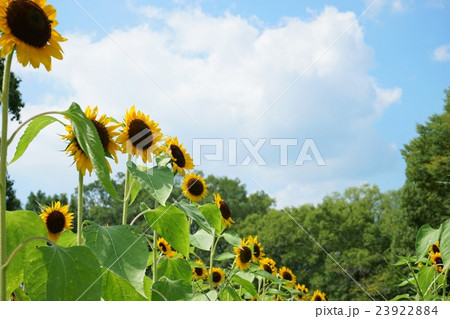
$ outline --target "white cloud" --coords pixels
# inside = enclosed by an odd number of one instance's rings
[[[369,176],[391,169],[391,160],[397,155],[388,142],[381,141],[374,125],[387,107],[401,98],[401,88],[380,88],[368,73],[375,64],[373,49],[366,44],[361,26],[357,23],[285,94],[252,126],[252,122],[332,43],[341,35],[357,16],[351,12],[339,12],[335,7],[327,7],[306,21],[296,18],[282,19],[276,27],[262,28],[239,16],[228,14],[218,17],[211,16],[199,9],[169,11],[148,7],[143,13],[161,21],[157,28],[145,23],[129,29],[117,29],[111,35],[117,43],[107,36],[97,42],[87,34],[65,34],[70,39],[64,46],[65,56],[63,61],[53,61],[53,72],[21,70],[23,80],[38,83],[54,83],[52,90],[53,97],[30,105],[27,112],[31,113],[46,109],[47,105],[63,105],[67,108],[72,100],[82,105],[98,105],[101,111],[121,120],[127,107],[135,105],[159,122],[164,134],[178,136],[191,152],[193,138],[249,138],[254,142],[259,138],[297,138],[299,142],[288,155],[289,166],[280,166],[278,150],[266,143],[260,152],[267,161],[268,166],[231,166],[226,162],[203,162],[199,168],[207,173],[237,177],[256,190],[252,177],[273,195],[294,199],[286,204],[305,203],[312,197],[316,201],[335,187],[358,185]],[[62,190],[70,193],[75,186],[74,168],[68,169],[71,161],[60,150],[64,148],[55,133],[56,129],[49,128],[47,133],[40,137],[38,146],[34,146],[27,152],[34,164],[22,160],[10,168],[11,174],[20,186],[22,195],[41,187],[51,193]],[[318,166],[313,163],[297,166],[293,165],[305,138],[313,138],[326,162],[326,166]],[[48,170],[52,171],[61,183],[38,183],[48,177]],[[241,162],[248,153],[241,144],[238,154]],[[165,92],[151,78],[156,79]]]
[[[433,58],[437,61],[441,62],[445,62],[450,60],[450,44],[446,44],[448,45],[442,45],[435,49],[433,53]]]

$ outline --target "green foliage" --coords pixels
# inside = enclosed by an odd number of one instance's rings
[[[175,280],[166,279],[154,283],[152,290],[152,301],[172,301],[185,300],[189,300],[192,293],[192,289],[191,286],[184,283],[183,280]]]
[[[190,285],[192,278],[192,271],[191,267],[189,263],[186,259],[180,258],[167,258],[163,257],[158,263],[157,269],[158,279],[165,277],[171,280],[179,280],[183,282],[187,285]]]
[[[136,290],[130,283],[110,270],[103,269],[104,273],[102,279],[102,298],[106,301],[144,301],[149,299],[143,296],[139,293]]]
[[[14,181],[10,179],[9,174],[7,174],[6,179],[6,210],[11,211],[16,210],[20,210],[21,208],[21,204],[20,200],[16,197],[15,191],[13,187],[14,183]]]
[[[20,113],[21,109],[25,106],[24,102],[22,100],[22,96],[19,90],[19,85],[21,81],[12,71],[10,74],[9,103],[8,107],[10,115],[12,114],[11,120],[15,120],[20,122]],[[0,75],[3,75],[4,69],[4,57],[0,61]],[[3,84],[3,76],[0,76],[0,88]]]
[[[141,294],[145,297],[144,288],[144,276],[149,252],[145,241],[142,235],[140,235],[135,227],[127,225],[122,225],[106,227],[101,226],[89,221],[85,221],[83,225],[83,233],[87,247],[91,249],[99,260],[101,265],[127,281]]]
[[[100,300],[101,296],[102,286],[100,266],[95,256],[89,248],[80,246],[66,248],[57,246],[41,247],[34,248],[29,252],[25,272],[25,284],[28,294],[32,300],[41,301],[56,301],[63,300],[67,301],[86,300]]]

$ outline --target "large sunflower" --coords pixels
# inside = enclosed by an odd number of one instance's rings
[[[241,270],[245,270],[250,268],[250,266],[249,262],[251,261],[252,257],[252,252],[245,241],[241,240],[241,246],[239,247],[233,247],[234,250],[236,254],[236,264]]]
[[[436,242],[436,243],[430,246],[430,255],[432,255],[440,252],[439,241]]]
[[[220,194],[213,194],[215,202],[220,211],[222,216],[222,220],[228,228],[231,228],[231,223],[235,223],[231,217],[231,212],[229,207],[225,201],[221,198]]]
[[[277,272],[277,268],[275,267],[276,263],[273,259],[267,257],[260,259],[260,267],[263,271],[264,270],[270,274],[276,276]]]
[[[207,271],[202,261],[200,260],[196,260],[195,263],[201,266],[199,267],[194,267],[193,270],[193,276],[195,280],[204,279],[205,279],[209,276],[208,275]]]
[[[121,135],[117,139],[118,143],[122,144],[122,152],[134,155],[137,157],[141,156],[144,163],[148,161],[151,162],[151,154],[156,154],[160,152],[158,144],[162,139],[162,134],[157,122],[150,120],[149,115],[146,115],[140,111],[136,112],[135,106],[132,106],[130,110],[127,110],[125,117],[125,126]]]
[[[325,293],[318,290],[316,290],[311,298],[311,301],[327,301],[328,299],[327,295]]]
[[[200,176],[196,174],[190,174],[186,175],[182,183],[181,187],[185,196],[191,200],[196,202],[200,201],[206,196],[207,190],[207,186],[203,178]]]
[[[30,63],[34,68],[38,68],[42,63],[49,72],[51,69],[51,57],[61,60],[63,51],[58,42],[66,41],[54,28],[58,23],[56,20],[56,9],[51,5],[46,5],[46,0],[0,0],[0,30],[2,33],[0,40],[1,54],[2,59],[15,48],[17,52],[17,59],[24,67]]]
[[[185,170],[192,170],[194,167],[193,161],[190,155],[186,151],[182,144],[179,143],[177,137],[173,138],[166,138],[166,143],[165,152],[171,157],[173,170],[174,172],[177,171],[180,175],[185,176]]]
[[[169,258],[170,258],[176,255],[177,253],[177,251],[172,249],[171,245],[167,242],[164,238],[160,237],[157,242],[158,249],[165,255]]]
[[[443,262],[442,257],[440,252],[438,252],[436,253],[431,255],[431,257],[430,257],[433,263],[435,269],[440,273],[443,271]]]
[[[48,238],[55,242],[56,242],[60,235],[63,230],[73,229],[72,222],[74,217],[73,213],[69,213],[69,205],[60,206],[62,204],[58,201],[50,205],[52,206],[45,206],[42,211],[40,215],[46,226],[48,235]]]
[[[104,114],[97,120],[98,110],[96,106],[92,111],[90,106],[88,106],[85,111],[86,116],[90,119],[97,131],[106,156],[113,158],[117,164],[118,160],[116,153],[120,148],[113,139],[113,138],[120,133],[114,131],[122,124],[107,126],[111,121],[111,118],[107,118]],[[76,167],[84,176],[87,169],[91,175],[93,164],[81,148],[75,136],[71,124],[66,126],[67,135],[62,137],[70,142],[65,151],[71,156],[74,156],[74,160],[76,163]],[[111,172],[111,168],[108,163],[110,172]]]
[[[211,278],[213,283],[217,285],[220,285],[225,279],[225,274],[223,270],[221,268],[213,267],[212,269]]]
[[[295,285],[296,281],[296,277],[290,269],[284,266],[279,270],[280,278],[290,281],[284,284],[287,285],[285,286],[291,287]]]
[[[308,294],[308,289],[305,285],[297,284],[296,286],[295,284],[295,289],[300,292],[303,293],[302,295],[298,294],[295,295],[298,300],[305,301],[309,299],[311,297]]]
[[[248,238],[247,243],[248,241],[249,246],[253,246],[252,249],[252,261],[258,264],[260,259],[265,255],[262,251],[263,251],[263,248],[261,247],[261,243],[258,242],[257,237],[257,236],[254,237],[250,235]]]

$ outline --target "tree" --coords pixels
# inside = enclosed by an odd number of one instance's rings
[[[13,72],[11,72],[10,79],[9,102],[9,111],[12,115],[11,120],[16,120],[20,122],[20,113],[21,109],[25,106],[24,102],[22,100],[21,93],[19,90],[19,85],[21,81],[19,78],[17,78]],[[3,75],[4,69],[4,59],[0,59],[0,74]],[[2,87],[3,81],[3,76],[0,76],[0,87]]]
[[[27,202],[25,206],[25,209],[30,211],[41,212],[43,206],[49,206],[53,202],[60,201],[62,205],[70,204],[70,211],[73,212],[73,200],[69,201],[67,194],[63,193],[62,194],[46,195],[44,191],[38,190],[37,193],[31,192],[27,199]]]
[[[14,188],[13,187],[14,181],[9,178],[9,175],[7,175],[6,184],[6,208],[8,211],[19,210],[21,209],[21,204],[20,200],[16,197]]]
[[[405,235],[405,251],[413,252],[415,235],[422,224],[428,224],[435,227],[450,217],[450,110],[450,90],[445,90],[446,95],[444,109],[444,113],[432,115],[424,125],[418,123],[417,128],[418,136],[405,145],[402,154],[406,162],[406,181],[402,189],[401,198],[401,206],[404,210],[403,226]]]

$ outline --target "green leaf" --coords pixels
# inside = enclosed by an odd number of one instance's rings
[[[208,251],[210,250],[214,240],[214,236],[208,233],[204,230],[203,229],[199,229],[196,233],[190,236],[190,242],[193,246],[203,250]]]
[[[226,286],[225,291],[222,293],[222,297],[224,297],[224,292],[227,292],[231,297],[234,301],[241,301],[241,299],[240,297],[232,287],[228,286]],[[227,300],[229,298],[223,298],[223,300]]]
[[[194,296],[192,300],[195,301],[216,301],[218,296],[216,291],[214,290],[210,290],[210,291],[205,294],[206,293],[197,294]]]
[[[218,261],[222,261],[235,258],[236,256],[236,255],[229,252],[225,252],[221,254],[216,256],[214,259]]]
[[[429,250],[431,245],[435,244],[439,239],[440,231],[442,230],[438,229],[433,229],[431,226],[427,225],[423,225],[419,230],[416,239],[416,253],[417,259],[421,259]]]
[[[28,255],[25,273],[25,286],[29,295],[31,300],[40,301],[59,301],[92,300],[96,301],[100,300],[102,287],[101,272],[100,266],[98,260],[89,248],[80,246],[66,248],[57,246],[33,248]]]
[[[155,209],[151,210],[144,215],[149,225],[161,236],[176,250],[186,257],[189,256],[189,242],[190,238],[189,233],[189,224],[185,214],[177,208],[173,206],[159,206]]]
[[[77,236],[73,231],[69,230],[66,230],[61,233],[59,239],[58,237],[57,243],[59,246],[66,247],[76,246],[77,244]]]
[[[408,295],[410,294],[401,294],[403,295],[398,295],[392,299],[391,300],[391,301],[406,300],[411,300],[410,296]]]
[[[441,227],[442,231],[440,239],[440,250],[444,266],[444,270],[447,270],[450,266],[450,220],[448,220],[443,223]]]
[[[255,274],[262,277],[270,280],[275,283],[282,284],[288,281],[284,280],[283,280],[279,278],[274,276],[266,271],[262,270],[259,270],[255,272]]]
[[[432,289],[431,285],[434,280],[435,274],[435,269],[432,267],[422,266],[419,271],[417,275],[417,279],[419,284],[419,288],[422,293],[424,297],[432,293]]]
[[[129,206],[131,206],[135,200],[141,189],[141,186],[139,182],[135,180],[132,174],[129,175],[130,180],[129,181],[131,186],[130,195]]]
[[[119,276],[130,283],[139,293],[145,296],[143,283],[149,252],[146,242],[143,236],[139,234],[138,229],[132,226],[127,225],[109,226],[102,226],[90,221],[83,222],[83,235],[87,246],[92,250],[99,260],[101,265]]]
[[[183,280],[176,280],[174,281],[170,280],[166,280],[162,281],[158,281],[152,285],[152,301],[162,301],[166,300],[170,301],[185,300],[189,300],[192,293],[192,289],[190,285],[186,285]]]
[[[8,165],[12,164],[14,162],[22,156],[30,144],[42,129],[43,129],[50,124],[57,121],[64,125],[61,121],[51,116],[42,115],[35,118],[28,124],[27,128],[17,144],[16,150],[13,158]]]
[[[184,200],[181,201],[177,203],[177,205],[181,210],[185,212],[187,216],[193,219],[201,229],[205,230],[207,233],[212,234],[214,233],[214,230],[208,222],[208,221],[205,217],[196,206]]]
[[[219,234],[221,234],[225,228],[224,224],[222,221],[222,216],[220,211],[217,206],[217,205],[210,203],[209,203],[199,207],[200,212],[202,213],[209,223],[216,231]]]
[[[150,195],[160,204],[164,206],[166,202],[172,191],[173,187],[174,176],[172,172],[169,168],[156,166],[149,169],[145,172],[141,171],[132,161],[127,161],[127,166],[130,172],[133,176]]]
[[[178,258],[169,258],[163,257],[158,264],[157,270],[158,280],[164,276],[172,280],[176,280],[178,279],[183,281],[187,284],[190,284],[192,279],[192,269],[189,263],[186,259]]]
[[[99,180],[107,192],[115,199],[120,200],[120,199],[111,181],[108,164],[105,157],[105,153],[96,129],[91,120],[87,117],[78,104],[73,103],[68,110],[60,113],[62,114],[71,120],[73,131],[78,143],[85,154],[91,160],[95,172]]]
[[[257,298],[258,296],[257,290],[251,282],[237,275],[236,275],[232,277],[232,281],[240,285],[249,293],[254,297]]]
[[[227,231],[222,234],[222,236],[227,242],[236,247],[240,247],[241,245],[241,239],[237,233],[233,231]]]
[[[25,240],[29,238],[38,236],[43,237],[47,237],[46,227],[39,215],[31,211],[6,211],[6,254],[8,258],[16,247]],[[46,241],[43,240],[39,241],[33,241],[27,244],[18,251],[13,258],[7,269],[7,295],[9,296],[24,280],[24,269],[28,262],[27,255],[30,250],[34,249],[35,246],[42,246],[46,245]]]
[[[108,270],[103,270],[106,271],[103,277],[102,294],[102,298],[106,301],[144,301],[149,299],[140,294],[136,290],[130,283],[114,273]]]

